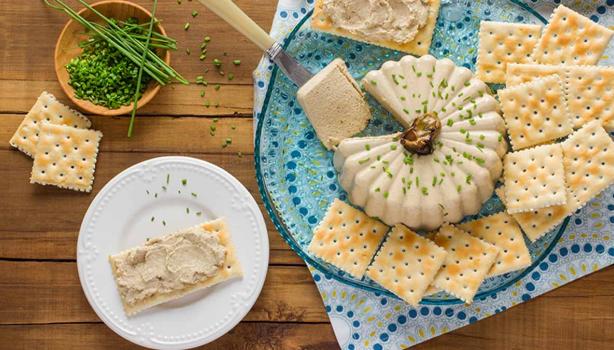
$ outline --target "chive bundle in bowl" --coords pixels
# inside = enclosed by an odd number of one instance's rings
[[[126,1],[103,1],[90,5],[83,0],[78,0],[85,8],[77,12],[62,0],[44,0],[47,5],[68,15],[71,19],[64,28],[56,44],[55,59],[56,73],[61,86],[70,99],[81,109],[94,114],[111,116],[132,113],[150,101],[159,90],[163,86],[175,81],[185,84],[189,82],[170,66],[170,50],[176,49],[176,42],[168,36],[156,17],[139,5]],[[154,11],[158,2],[154,0]]]

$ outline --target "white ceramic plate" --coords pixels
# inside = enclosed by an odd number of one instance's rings
[[[189,348],[209,343],[232,329],[252,307],[260,292],[267,272],[269,247],[267,231],[263,217],[254,199],[240,182],[221,168],[201,160],[185,157],[162,157],[149,160],[130,167],[111,180],[93,200],[82,222],[77,245],[77,266],[82,287],[90,304],[100,318],[116,333],[130,341],[146,347],[164,349]],[[209,220],[225,217],[245,276],[191,294],[180,299],[157,306],[129,318],[124,313],[107,256],[144,243],[146,238],[159,236]]]

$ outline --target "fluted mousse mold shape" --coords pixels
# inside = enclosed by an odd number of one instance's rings
[[[499,113],[499,104],[486,84],[477,78],[466,68],[458,67],[449,59],[438,60],[429,55],[418,58],[406,56],[399,61],[386,61],[379,70],[369,72],[362,80],[362,86],[404,126],[405,131],[388,135],[344,139],[335,150],[334,165],[338,172],[341,186],[345,189],[352,204],[363,208],[368,215],[379,218],[388,225],[402,223],[417,230],[434,230],[445,222],[456,223],[466,216],[476,214],[484,202],[490,198],[494,190],[494,186],[502,171],[502,158],[507,150],[504,121]]]

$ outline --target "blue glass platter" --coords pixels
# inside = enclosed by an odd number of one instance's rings
[[[297,87],[275,67],[273,71],[256,131],[255,158],[257,181],[266,208],[273,222],[283,238],[299,256],[322,273],[348,285],[394,297],[391,293],[367,278],[359,280],[310,254],[307,249],[312,237],[312,232],[325,214],[327,208],[334,198],[346,199],[346,194],[340,186],[332,162],[333,153],[325,149],[318,140],[312,127],[295,98]],[[443,0],[430,51],[437,58],[449,58],[459,65],[473,70],[477,53],[479,24],[481,20],[545,24],[546,20],[524,3],[516,0]],[[384,61],[399,59],[406,54],[351,40],[311,30],[309,24],[312,13],[308,13],[284,41],[284,48],[303,65],[313,72],[319,71],[337,56],[344,59],[355,79],[359,80],[370,70],[378,69]],[[482,298],[498,292],[513,284],[535,268],[548,254],[565,229],[568,219],[534,243],[526,240],[534,263],[528,268],[485,280],[475,298]],[[368,97],[374,117],[362,135],[388,134],[402,129],[395,119],[373,99]],[[494,194],[484,205],[478,215],[464,218],[468,220],[502,211],[504,206]],[[463,301],[441,292],[422,300],[422,304],[457,304]]]

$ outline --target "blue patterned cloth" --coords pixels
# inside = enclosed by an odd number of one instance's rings
[[[435,306],[431,305],[414,308],[399,300],[347,286],[310,267],[313,278],[320,292],[339,344],[344,349],[375,349],[406,348],[493,315],[614,263],[614,187],[613,185],[572,217],[560,239],[547,257],[532,271],[512,286],[491,296],[476,300],[469,306],[460,304],[445,306]],[[572,1],[550,0],[527,0],[528,4],[547,18],[555,7],[561,3],[589,17],[594,21],[610,26],[614,25],[614,0]],[[314,0],[280,0],[273,22],[271,34],[276,39],[284,38],[313,6]],[[264,58],[254,73],[254,115],[258,118],[272,71],[272,64]],[[614,56],[610,50],[600,64],[614,64]],[[462,3],[463,0],[447,0]]]

